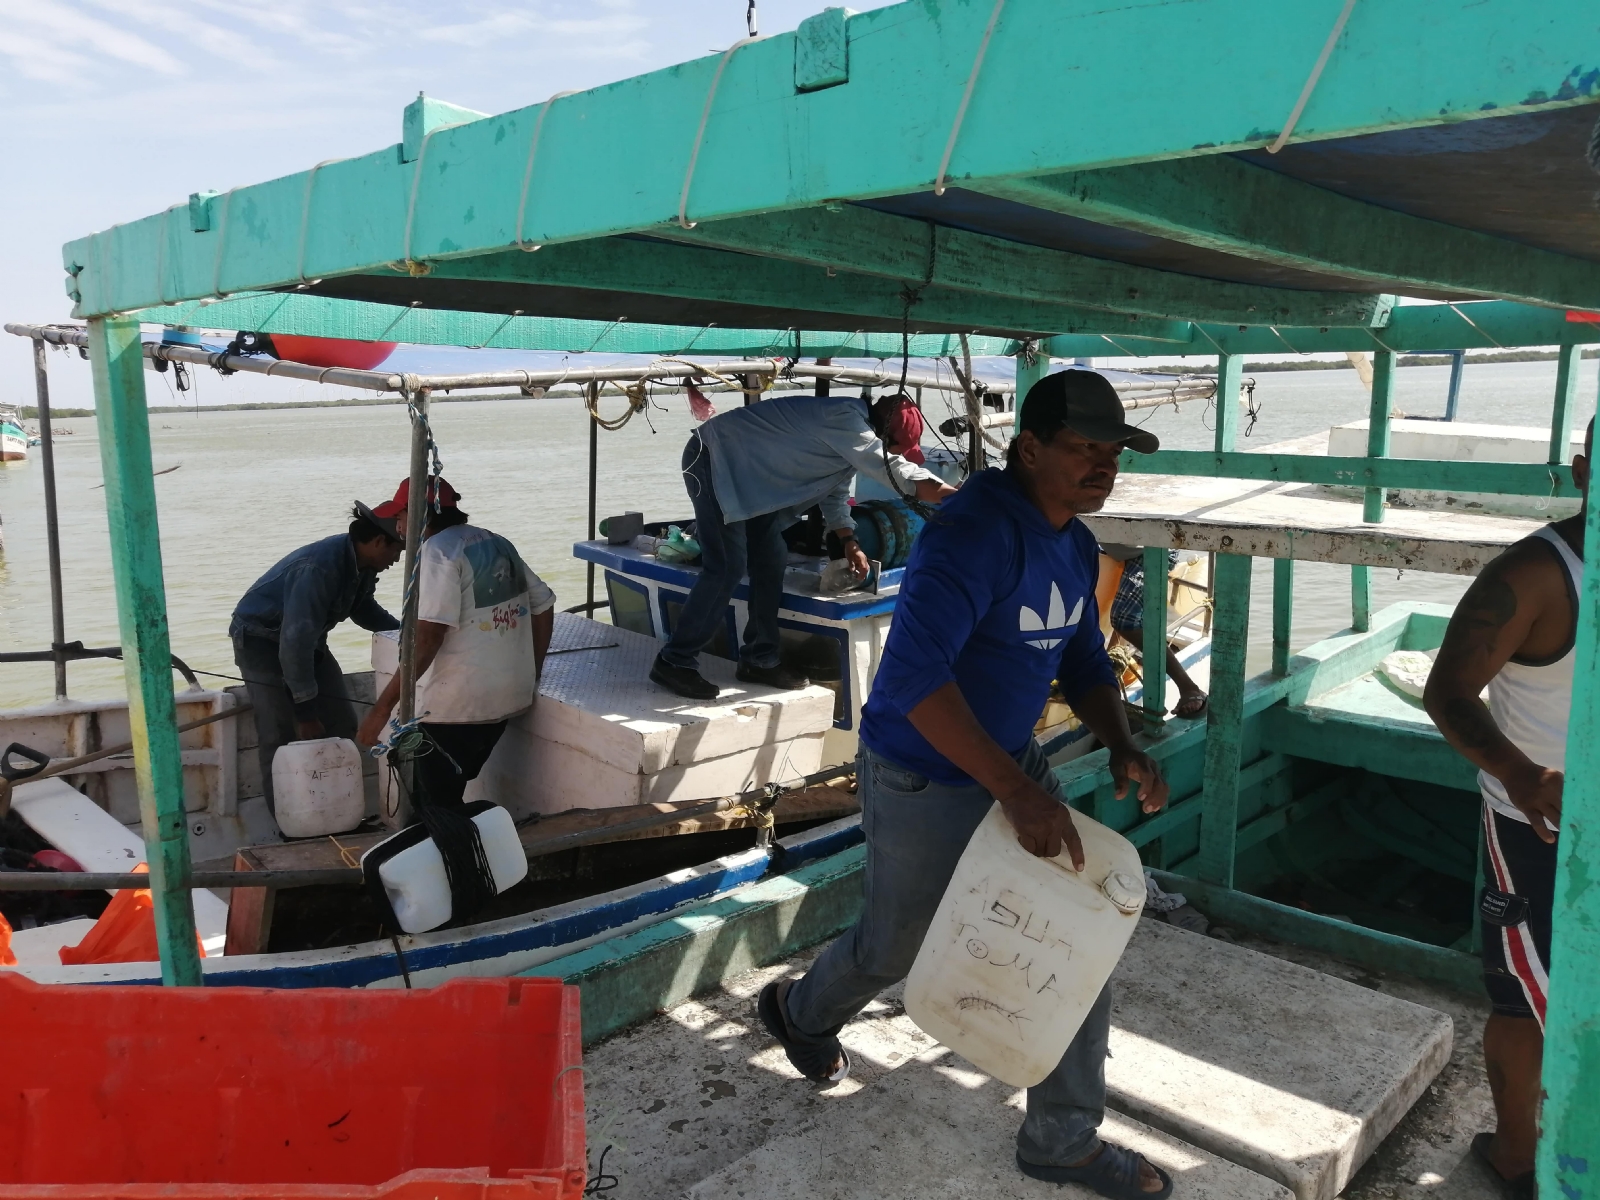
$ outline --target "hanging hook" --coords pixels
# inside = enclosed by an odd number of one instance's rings
[[[748,36],[753,38],[758,36],[757,0],[748,0],[747,15],[747,22]]]

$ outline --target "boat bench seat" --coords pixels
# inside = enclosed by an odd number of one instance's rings
[[[1371,674],[1311,697],[1305,704],[1271,707],[1261,714],[1262,749],[1342,766],[1362,768],[1386,776],[1441,785],[1476,793],[1476,769],[1450,746],[1417,701],[1402,694]]]

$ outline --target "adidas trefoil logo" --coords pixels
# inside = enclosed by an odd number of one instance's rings
[[[1084,599],[1080,597],[1069,620],[1066,616],[1065,605],[1057,584],[1052,581],[1047,617],[1041,618],[1036,611],[1025,605],[1019,608],[1019,630],[1025,634],[1032,633],[1053,634],[1058,635],[1026,639],[1029,645],[1046,650],[1055,649],[1064,639],[1064,635],[1079,624],[1084,606]]]

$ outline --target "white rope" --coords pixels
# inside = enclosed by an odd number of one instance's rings
[[[1282,130],[1276,139],[1268,148],[1269,153],[1276,154],[1283,148],[1292,134],[1319,80],[1357,1],[1346,0],[1343,8]]]
[[[941,160],[934,187],[935,195],[942,196],[945,190],[945,180],[954,149],[980,73],[992,35],[1006,0],[997,0],[979,47]]]
[[[1452,302],[1447,302],[1447,306],[1477,332],[1498,348],[1503,350],[1508,349],[1481,327]]]
[[[508,314],[504,319],[484,341],[470,348],[479,349],[487,347],[510,323],[515,318],[523,315],[524,310],[517,309]]]
[[[408,211],[403,242],[403,252],[402,261],[409,265],[414,259],[412,253],[412,236],[422,173],[428,148],[432,138],[439,133],[471,122],[457,122],[447,125],[442,125],[428,131],[423,138],[418,154],[408,206]]]
[[[317,163],[309,170],[303,203],[302,220],[298,244],[296,277],[302,285],[307,283],[305,272],[305,261],[308,237],[310,212],[315,180],[319,171],[325,166],[345,160],[341,159],[329,159]]]
[[[224,197],[218,227],[218,242],[215,260],[212,293],[218,296],[223,295],[220,285],[220,278],[223,265],[223,258],[225,246],[225,238],[232,201],[235,189],[230,188]]]
[[[542,128],[549,110],[557,99],[577,94],[577,90],[565,90],[553,94],[542,106],[530,139],[530,146],[522,183],[516,220],[515,233],[516,243],[519,249],[529,252],[541,249],[541,244],[526,244],[523,237],[524,219],[536,153],[541,140]]]
[[[682,229],[693,229],[696,223],[688,221],[686,216],[688,199],[710,113],[724,70],[736,50],[761,39],[756,36],[749,36],[734,43],[723,54],[710,85],[693,145],[680,196],[680,203],[677,221]]]
[[[1291,352],[1297,355],[1302,353],[1295,348],[1279,330],[1276,326],[1269,325],[1268,328]]]

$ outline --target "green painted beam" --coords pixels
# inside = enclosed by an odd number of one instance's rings
[[[701,224],[688,231],[670,225],[657,235],[674,241],[891,279],[914,288],[933,286],[1042,302],[1058,302],[1065,297],[1084,307],[1182,320],[1301,326],[1380,326],[1388,319],[1392,298],[1351,292],[1316,292],[1229,283],[1040,247],[884,213],[857,205],[840,205]]]
[[[1041,335],[1062,332],[1134,333],[1175,343],[1187,343],[1192,336],[1189,323],[931,286],[914,293],[893,280],[736,253],[639,238],[612,238],[544,247],[540,253],[501,253],[439,262],[427,273],[430,280],[461,280],[567,288],[610,293],[618,316],[627,316],[633,297],[643,294],[778,311],[796,310],[828,316],[908,323],[913,331],[925,331],[930,326]],[[519,302],[532,312],[540,299],[532,296]],[[418,280],[416,296],[427,303],[427,287]],[[340,280],[328,280],[324,287],[338,288]]]
[[[1217,352],[1283,358],[1287,352],[1299,354],[1389,350],[1404,354],[1457,348],[1491,350],[1600,342],[1600,323],[1567,322],[1562,311],[1503,301],[1476,301],[1445,305],[1413,305],[1394,308],[1387,326],[1376,329],[1302,327],[1298,328],[1197,324],[1190,354],[1209,355]],[[1120,337],[1113,344],[1100,337],[1061,336],[1049,339],[1043,348],[1054,357],[1082,356],[1171,357],[1174,352],[1170,345]]]
[[[1020,420],[1026,395],[1032,387],[1051,372],[1050,356],[1031,348],[1024,348],[1016,353],[1014,416],[1013,433],[1020,429]]]
[[[1587,309],[1600,308],[1600,264],[1441,224],[1344,196],[1230,156],[1212,155],[1039,178],[998,180],[981,184],[981,191],[1062,214],[1278,266],[1335,275],[1358,287],[1521,301]]]
[[[1558,356],[1558,370],[1552,416],[1550,445],[1547,461],[1552,464],[1566,464],[1569,458],[1573,412],[1577,397],[1578,371],[1580,364],[1580,347],[1568,345],[1560,348]]]
[[[190,893],[191,868],[158,523],[143,373],[143,353],[138,322],[128,319],[94,319],[88,329],[105,497],[139,802],[163,981],[166,985],[203,986]]]
[[[1396,354],[1387,350],[1380,350],[1373,355],[1373,375],[1369,410],[1367,455],[1369,462],[1387,458],[1390,444],[1390,420],[1392,411],[1395,380]],[[1372,605],[1371,570],[1367,565],[1356,565],[1351,568],[1352,605],[1352,629],[1364,632],[1370,628]],[[1386,490],[1380,486],[1369,486],[1364,489],[1363,518],[1367,523],[1382,523]]]
[[[1167,548],[1147,547],[1143,550],[1144,598],[1142,621],[1142,644],[1143,706],[1147,732],[1156,733],[1161,729],[1165,712],[1167,673],[1167,624],[1170,562]]]
[[[1259,147],[1275,138],[1328,34],[1327,12],[1268,0],[1109,6],[1084,0],[1007,0],[968,101],[968,81],[993,5],[904,3],[850,16],[845,25],[850,83],[803,93],[794,86],[795,35],[786,34],[571,96],[532,106],[435,132],[418,162],[403,162],[395,145],[216,196],[193,223],[183,206],[73,241],[63,253],[77,314],[88,316],[376,269],[391,261],[439,259],[656,229],[676,220],[710,221],[930,189],[951,144],[947,181],[960,188],[1019,176],[1044,176]],[[1359,5],[1294,132],[1298,142],[1534,112],[1595,102],[1600,41],[1589,0],[1488,0],[1463,8],[1425,0]],[[1128,46],[1183,47],[1164,62],[1159,86],[1129,87]],[[1018,120],[1037,110],[1040,80],[1049,80],[1054,112],[1095,114],[1095,120]],[[1353,265],[1364,270],[1376,241],[1366,238]],[[1491,263],[1473,283],[1500,283]]]
[[[1182,825],[1201,818],[1205,814],[1203,792],[1170,804],[1166,809],[1143,820],[1121,833],[1135,846],[1141,847]],[[1286,755],[1271,753],[1239,771],[1239,790],[1242,792],[1270,781],[1290,770],[1292,763]]]
[[[1360,767],[1383,775],[1446,786],[1473,793],[1477,792],[1477,772],[1433,729],[1424,731],[1353,713],[1317,708],[1313,712],[1298,706],[1271,708],[1262,714],[1261,733],[1263,744],[1283,753],[1339,766]]]
[[[1347,487],[1465,491],[1572,499],[1576,494],[1569,466],[1412,459],[1379,459],[1252,452],[1219,453],[1208,451],[1162,450],[1145,456],[1129,452],[1122,457],[1121,470],[1125,473],[1215,477]]]
[[[1245,718],[1245,665],[1247,652],[1251,581],[1253,560],[1244,555],[1220,554],[1215,557],[1214,600],[1210,687],[1205,736],[1204,801],[1197,872],[1203,878],[1230,887],[1234,879],[1235,837],[1238,824],[1240,762]]]
[[[1219,455],[1235,451],[1240,420],[1240,396],[1243,360],[1237,355],[1223,354],[1218,356],[1217,386],[1215,404],[1214,449]]]
[[[1274,580],[1273,603],[1272,659],[1271,671],[1273,675],[1281,677],[1288,675],[1291,650],[1293,603],[1294,559],[1273,559]]]
[[[1423,943],[1310,912],[1178,874],[1155,871],[1156,880],[1164,889],[1179,892],[1215,923],[1231,925],[1262,935],[1327,953],[1360,965],[1441,983],[1472,997],[1482,996],[1481,961],[1477,956]]]
[[[1600,730],[1600,503],[1587,508],[1584,536],[1585,572],[1580,586],[1578,623],[1557,857],[1548,1003],[1544,1023],[1543,1088],[1537,1168],[1540,1195],[1591,1199],[1600,1194],[1600,1107],[1595,1101],[1600,1072],[1600,926]]]
[[[134,315],[148,323],[416,344],[577,353],[676,355],[899,358],[903,348],[899,334],[775,329],[737,329],[577,320],[416,308],[287,292],[250,294],[212,302],[191,302],[145,309]],[[959,337],[947,333],[912,336],[910,350],[914,357],[941,357],[960,353]],[[1011,338],[968,337],[974,355],[1009,355],[1016,344]]]
[[[750,970],[784,958],[820,942],[852,924],[860,913],[865,847],[858,846],[786,874],[767,878],[704,906],[627,935],[611,939],[524,972],[531,976],[555,977],[580,987],[582,1036],[585,1046],[650,1018]]]

